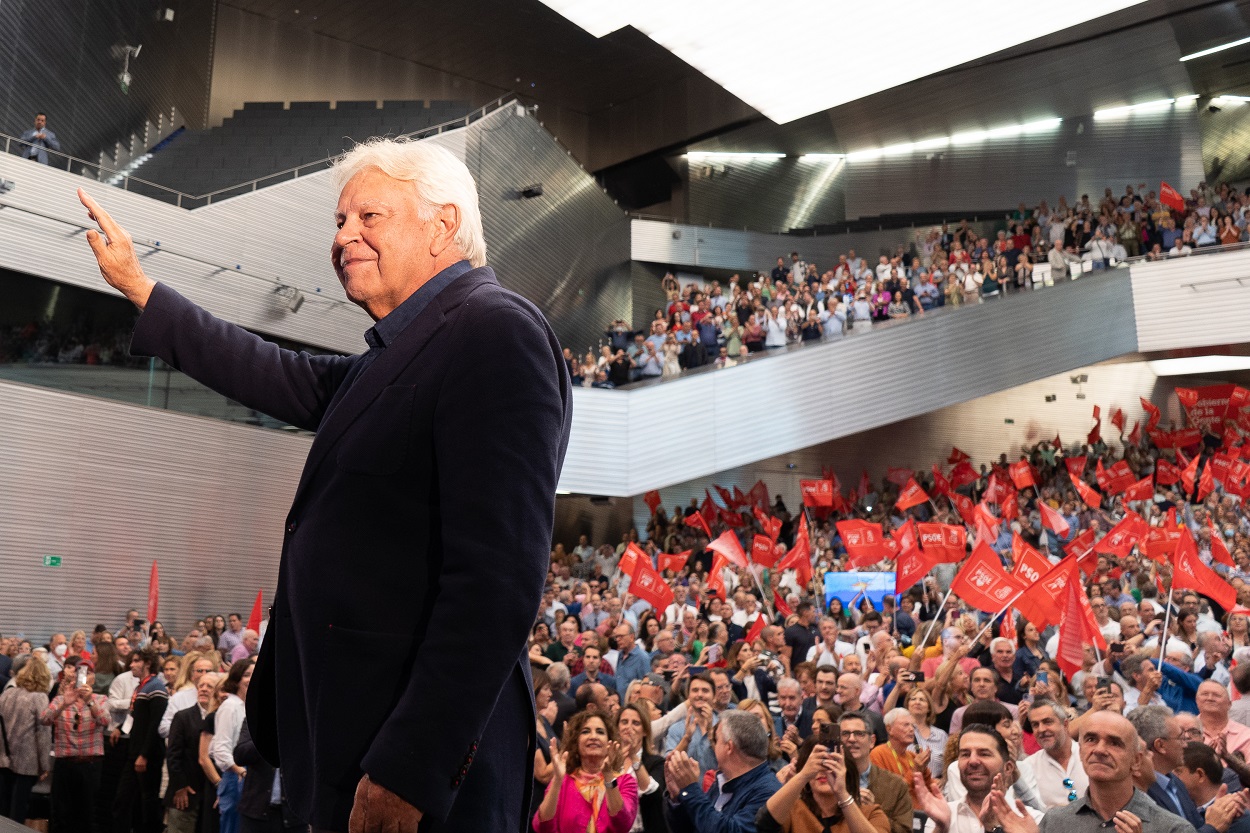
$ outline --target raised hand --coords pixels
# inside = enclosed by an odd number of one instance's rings
[[[124,295],[142,311],[156,283],[145,275],[135,252],[131,236],[92,198],[81,187],[77,193],[81,202],[88,210],[90,219],[99,225],[100,231],[89,229],[86,235],[97,261],[101,274],[108,283]]]
[[[936,784],[926,786],[923,776],[919,773],[912,773],[913,793],[916,797],[916,808],[930,817],[939,831],[948,830],[951,822],[951,815],[950,806],[940,792]]]
[[[1038,833],[1038,825],[1021,801],[1016,799],[1014,809],[1007,803],[1004,792],[1000,789],[992,789],[987,800],[991,803],[995,817],[1003,827],[1005,833]]]
[[[1142,833],[1143,828],[1142,821],[1137,815],[1125,810],[1121,810],[1116,813],[1114,817],[1114,824],[1116,833]]]
[[[567,772],[567,753],[561,751],[559,741],[553,737],[550,742],[550,755],[553,768],[553,779],[563,779]]]

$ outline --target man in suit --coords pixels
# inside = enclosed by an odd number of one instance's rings
[[[236,762],[245,767],[247,771],[239,801],[242,833],[282,833],[285,829],[303,826],[289,806],[280,771],[267,763],[257,749],[245,719],[241,727],[239,738],[233,751]]]
[[[50,164],[46,150],[60,151],[61,147],[55,133],[47,128],[47,116],[43,113],[37,113],[34,122],[34,127],[22,133],[21,140],[29,144],[22,149],[21,155],[26,158],[31,158],[44,165]]]
[[[168,781],[164,801],[167,812],[167,833],[193,833],[197,828],[197,819],[206,777],[199,761],[200,736],[207,710],[220,676],[210,672],[201,675],[196,683],[196,704],[175,713],[171,721],[167,738],[166,764],[168,771]]]
[[[1153,777],[1153,783],[1149,784],[1147,795],[1161,808],[1186,820],[1201,833],[1216,833],[1215,828],[1205,823],[1183,781],[1173,771],[1184,764],[1185,743],[1178,721],[1166,705],[1141,706],[1129,713],[1128,720],[1136,731],[1146,751],[1150,752],[1149,760],[1153,765],[1153,773],[1144,773],[1143,778]]]
[[[872,797],[863,800],[876,802],[890,819],[891,827],[890,833],[910,833],[913,815],[913,805],[910,785],[893,773],[885,771],[871,764],[871,752],[876,744],[872,728],[860,712],[843,714],[839,721],[844,752],[850,758],[854,760],[861,778],[861,791],[866,786]]]
[[[275,601],[247,699],[249,724],[256,748],[282,772],[294,812],[318,830],[366,833],[381,830],[521,830],[527,818],[536,726],[527,645],[549,562],[555,490],[569,434],[571,395],[557,340],[537,308],[499,285],[486,263],[476,187],[464,163],[430,143],[378,140],[354,148],[335,168],[341,188],[330,260],[347,296],[377,322],[364,336],[371,349],[358,356],[312,356],[286,351],[213,316],[144,275],[127,234],[83,191],[79,196],[105,233],[87,233],[105,279],[143,310],[132,339],[132,353],[158,356],[207,386],[256,410],[317,433],[287,519]],[[368,689],[347,686],[324,657],[349,654]],[[464,616],[485,598],[491,601],[491,617]]]

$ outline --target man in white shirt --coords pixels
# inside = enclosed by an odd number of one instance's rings
[[[699,610],[688,602],[688,591],[686,587],[680,584],[674,588],[674,602],[664,610],[664,622],[666,626],[674,629],[684,622],[685,615],[691,612],[697,616]]]
[[[146,671],[146,664],[142,656],[135,652],[130,657],[130,670],[117,675],[110,685],[107,703],[111,717],[108,729],[110,742],[115,745],[123,738],[129,737],[131,719],[130,712],[133,695]]]
[[[164,714],[158,728],[158,733],[163,739],[168,739],[169,731],[173,718],[177,712],[195,705],[197,701],[197,687],[200,680],[207,674],[213,672],[214,668],[212,660],[205,658],[193,658],[191,669],[188,676],[188,685],[174,693],[170,697]]]
[[[1019,809],[1012,790],[1003,786],[1014,782],[1016,766],[1006,741],[998,732],[983,725],[968,726],[959,736],[958,770],[966,795],[958,801],[950,802],[943,799],[936,785],[930,791],[919,774],[913,774],[913,793],[916,797],[916,809],[929,815],[925,833],[984,833],[1001,825],[996,813],[991,807],[982,815],[986,799],[995,788],[1003,792],[1007,807]],[[1023,807],[1036,824],[1044,814],[1029,807]]]
[[[1084,794],[1089,784],[1080,760],[1078,743],[1069,735],[1067,728],[1069,717],[1066,707],[1047,699],[1040,699],[1034,702],[1028,713],[1035,739],[1042,749],[1027,758],[1034,770],[1041,799],[1047,808],[1062,807]]]

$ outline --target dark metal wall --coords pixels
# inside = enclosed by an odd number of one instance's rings
[[[488,258],[503,284],[530,299],[543,310],[563,344],[582,350],[598,342],[610,321],[632,314],[634,272],[630,262],[630,234],[627,216],[538,121],[528,116],[491,118],[474,126],[465,136],[465,161],[478,183],[484,228],[489,245]],[[544,194],[532,199],[519,198],[520,189],[541,182]]]
[[[216,0],[5,0],[0,3],[0,132],[16,135],[32,126],[34,112],[44,110],[66,153],[89,158],[175,106],[193,127],[202,127],[207,108],[211,68],[211,46]],[[123,64],[115,49],[126,44],[143,46],[140,55],[129,63],[132,82],[128,94],[123,94],[117,77]],[[160,6],[174,9],[174,21],[157,21]]]

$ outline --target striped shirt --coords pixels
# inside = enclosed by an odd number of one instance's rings
[[[40,719],[42,723],[53,727],[53,756],[57,758],[90,757],[104,756],[104,736],[110,720],[107,698],[102,695],[93,694],[87,703],[80,699],[67,704],[64,695],[57,695],[42,713]]]

